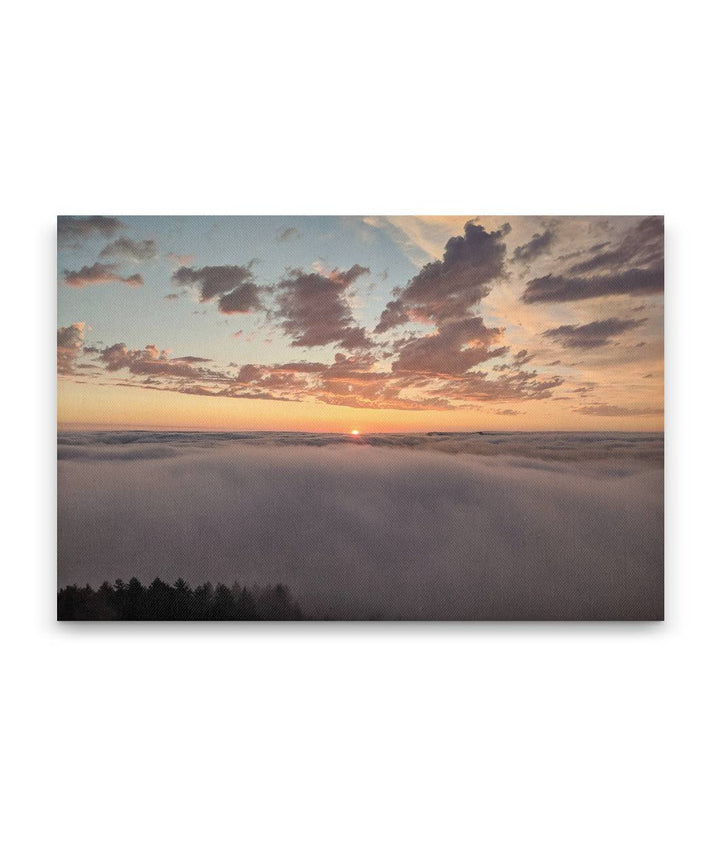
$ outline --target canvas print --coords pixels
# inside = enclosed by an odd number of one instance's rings
[[[663,616],[664,225],[662,216],[142,216],[77,214],[58,217],[58,503],[57,618],[68,621],[660,620]]]

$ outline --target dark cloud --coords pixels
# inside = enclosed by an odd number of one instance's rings
[[[117,239],[103,248],[100,254],[100,258],[118,258],[124,261],[137,263],[155,258],[157,254],[157,247],[155,241],[150,239],[136,242],[126,236],[122,236]]]
[[[526,303],[541,302],[558,302],[579,300],[610,295],[632,294],[637,295],[663,292],[664,282],[663,268],[643,270],[634,268],[630,270],[614,274],[591,277],[569,277],[549,274],[529,281],[521,299]]]
[[[195,287],[198,291],[201,302],[205,302],[217,299],[219,311],[225,314],[243,314],[263,309],[261,295],[263,290],[255,282],[250,266],[224,265],[226,266],[208,266],[197,269],[185,266],[181,267],[172,274],[172,282],[178,286]]]
[[[522,349],[517,352],[510,363],[501,365],[496,367],[496,371],[504,371],[516,369],[530,362],[535,356],[535,354],[530,354],[527,349]],[[555,364],[560,363],[557,360]]]
[[[587,381],[583,386],[581,386],[576,388],[572,390],[573,393],[581,398],[585,398],[591,395],[595,395],[595,388],[597,387],[597,383]]]
[[[513,260],[517,262],[528,263],[539,256],[548,252],[554,242],[555,236],[554,232],[547,228],[544,232],[534,234],[531,240],[527,243],[516,248],[513,254]]]
[[[586,255],[596,253],[605,247],[609,246],[611,242],[605,241],[593,245],[588,248],[584,248],[560,255],[554,260],[557,262],[566,261]]]
[[[283,229],[278,229],[276,233],[276,238],[278,242],[286,242],[299,239],[301,237],[301,233],[294,227],[290,227]]]
[[[181,267],[172,274],[172,281],[179,286],[194,286],[198,288],[201,301],[208,301],[232,290],[241,285],[253,282],[254,278],[249,266],[225,265],[227,266],[208,266],[197,269],[185,266]]]
[[[399,299],[388,302],[381,314],[380,320],[375,329],[375,333],[382,333],[392,328],[406,323],[410,321],[410,317],[401,300]]]
[[[613,337],[643,325],[647,319],[633,320],[623,320],[616,318],[610,318],[591,322],[583,325],[564,325],[544,331],[542,335],[555,341],[565,348],[591,349],[607,345]]]
[[[226,377],[220,373],[198,367],[198,363],[211,362],[207,359],[196,357],[170,358],[170,351],[159,351],[155,345],[148,345],[143,349],[133,350],[128,348],[121,342],[100,350],[99,359],[108,371],[113,372],[126,368],[132,375],[159,375],[169,377],[202,380],[222,380]]]
[[[388,304],[374,332],[381,333],[408,320],[436,321],[467,316],[470,309],[489,293],[491,282],[504,274],[506,247],[503,239],[510,229],[509,224],[494,232],[487,232],[483,226],[470,221],[465,224],[464,235],[451,238],[446,245],[442,259],[427,264],[404,288],[396,290],[395,299]]]
[[[144,278],[138,273],[125,277],[117,272],[118,264],[105,264],[97,262],[90,266],[84,266],[78,271],[65,270],[63,275],[65,285],[77,288],[81,288],[93,285],[119,283],[134,287],[144,285]]]
[[[347,271],[334,270],[327,274],[309,273],[299,270],[290,271],[290,277],[277,284],[277,310],[274,317],[281,319],[281,327],[291,338],[291,345],[297,347],[311,347],[332,344],[337,344],[347,350],[368,348],[372,346],[364,328],[360,328],[354,321],[347,297],[349,286],[360,277],[369,273],[369,269],[356,264]]]
[[[260,297],[260,291],[258,287],[255,283],[249,282],[235,288],[231,291],[225,294],[221,295],[218,301],[218,308],[221,313],[226,314],[245,314],[262,309],[263,307]]]
[[[575,263],[561,274],[550,274],[529,281],[521,299],[527,303],[573,301],[608,295],[642,295],[662,292],[664,285],[664,226],[662,217],[650,217],[643,220],[629,232],[615,249],[609,250],[602,245],[601,251],[580,262]]]
[[[471,317],[441,323],[436,333],[410,340],[400,348],[397,359],[393,364],[393,370],[439,376],[452,376],[459,375],[482,362],[501,355],[508,350],[504,347],[490,349],[491,345],[499,341],[503,331],[498,328],[487,328],[481,317]]]
[[[662,217],[650,217],[644,219],[627,234],[619,246],[613,250],[606,250],[570,267],[569,274],[583,274],[591,272],[615,270],[629,266],[643,268],[661,266],[664,258],[664,225]],[[599,249],[605,249],[602,244]]]
[[[57,216],[57,237],[59,246],[75,245],[78,241],[94,235],[98,235],[107,238],[111,238],[124,228],[124,223],[116,217],[98,216]]]

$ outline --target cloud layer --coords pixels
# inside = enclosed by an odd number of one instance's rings
[[[249,583],[287,582],[307,612],[330,617],[481,618],[655,618],[662,614],[662,469],[625,458],[584,461],[585,451],[574,464],[500,456],[492,458],[388,448],[333,446],[321,448],[241,445],[200,448],[207,438],[183,446],[164,438],[158,448],[173,457],[161,458],[148,453],[149,444],[117,446],[126,459],[110,460],[115,450],[103,444],[82,447],[59,462],[59,585],[135,575],[148,582],[155,577]]]
[[[663,292],[664,283],[664,226],[662,217],[650,217],[643,220],[626,236],[618,247],[609,250],[603,243],[593,255],[569,266],[566,271],[558,274],[549,274],[529,281],[522,297],[525,303],[575,301],[611,295],[645,295]]]

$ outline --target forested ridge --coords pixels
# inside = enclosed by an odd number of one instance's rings
[[[70,585],[59,589],[57,596],[57,618],[62,621],[85,620],[220,621],[265,621],[302,620],[304,616],[299,606],[290,595],[288,588],[281,584],[259,587],[205,583],[193,588],[181,578],[171,585],[157,578],[147,587],[134,576],[127,584],[119,578],[113,585],[106,581],[98,587]]]

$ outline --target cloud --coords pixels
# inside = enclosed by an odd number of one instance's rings
[[[564,348],[573,348],[590,349],[607,345],[613,337],[643,325],[647,319],[633,320],[623,320],[616,318],[611,318],[592,322],[582,325],[564,325],[544,331],[542,335],[556,341]]]
[[[286,242],[300,239],[302,236],[300,232],[294,227],[290,227],[283,229],[278,229],[276,233],[276,240],[279,242]]]
[[[66,327],[58,327],[57,332],[57,371],[61,376],[74,373],[76,360],[81,355],[87,325],[83,322],[76,322]]]
[[[513,260],[517,262],[529,263],[539,256],[548,252],[554,243],[555,235],[550,229],[546,229],[543,233],[535,233],[530,241],[523,245],[517,247],[514,251],[513,256]]]
[[[226,266],[208,266],[197,269],[185,266],[181,267],[172,274],[172,281],[177,286],[192,286],[198,290],[200,301],[205,302],[217,299],[219,311],[224,314],[244,314],[263,309],[261,294],[263,290],[255,282],[250,266],[224,265]]]
[[[263,307],[260,297],[260,291],[258,287],[255,283],[249,282],[238,286],[228,293],[221,295],[218,301],[218,308],[221,313],[226,314],[245,314],[262,309]]]
[[[590,405],[574,408],[574,412],[589,416],[611,417],[626,416],[650,416],[663,415],[663,408],[631,408],[602,403],[603,404]]]
[[[291,361],[287,355],[259,358],[257,366],[240,366],[237,372],[170,356],[155,356],[128,332],[130,347],[120,344],[102,360],[95,358],[97,370],[115,373],[122,367],[126,375],[106,377],[107,384],[147,385],[191,395],[313,401],[358,408],[437,411],[480,408],[485,403],[504,411],[523,401],[556,398],[564,378],[553,374],[563,348],[586,352],[564,360],[563,376],[573,387],[609,369],[635,361],[654,371],[658,339],[648,338],[648,346],[631,352],[630,345],[655,334],[658,300],[647,300],[648,329],[640,335],[627,336],[628,347],[600,348],[646,321],[639,313],[643,300],[627,301],[638,309],[636,322],[621,320],[629,311],[574,313],[572,308],[521,306],[516,293],[518,268],[507,265],[506,235],[510,229],[498,218],[486,221],[441,218],[427,233],[439,258],[424,265],[384,306],[375,331],[381,334],[412,323],[403,333],[374,337],[358,318],[358,291],[364,295],[369,268],[356,264],[344,271],[319,260],[307,269],[289,269],[278,284],[258,286],[253,264],[193,267],[191,255],[168,254],[167,259],[180,266],[170,274],[177,293],[164,296],[173,302],[187,292],[213,307],[196,307],[197,313],[232,315],[265,310],[279,328],[263,344],[273,345],[280,330],[294,348],[324,347],[331,353],[325,362]],[[572,281],[581,282],[584,297],[593,289],[608,294],[607,278],[655,277],[662,268],[662,219],[614,219],[605,223],[580,218],[558,231],[560,250],[583,248],[557,259],[543,258],[539,272],[554,271],[542,280],[544,293],[523,302],[548,299],[550,289],[572,291]],[[81,287],[102,283],[143,284],[141,274],[123,275],[129,269],[110,262],[158,254],[153,241],[134,241],[121,237],[108,243],[95,264],[64,273],[67,285]],[[514,251],[513,260],[524,260],[553,248],[554,221],[534,219],[519,230],[533,237]],[[632,391],[611,397],[606,382],[607,398],[620,404],[638,403]],[[70,350],[63,365],[80,375],[82,361],[74,361]],[[595,392],[582,401],[576,394],[568,402],[599,406]],[[227,338],[240,324],[219,329],[227,344],[238,342]],[[495,288],[481,315],[476,303]],[[585,323],[590,318],[611,314],[621,317]],[[507,332],[501,325],[500,318],[508,318]],[[101,227],[87,226],[92,235]],[[539,363],[541,374],[530,369]]]
[[[118,437],[119,460],[110,446],[92,437],[74,435],[61,445],[58,466],[58,582],[83,584],[135,575],[143,581],[182,576],[194,586],[202,582],[286,583],[308,613],[321,617],[434,619],[550,618],[657,618],[662,614],[663,522],[662,468],[632,453],[594,459],[596,443],[580,444],[570,438],[509,438],[508,451],[495,451],[497,437],[479,438],[488,454],[452,454],[454,445],[465,451],[473,444],[470,437],[397,438],[398,448],[343,444],[315,447],[323,438],[310,436],[307,444],[284,447],[282,437],[256,446],[252,440],[199,448],[197,438],[143,434]],[[527,457],[521,449],[552,444],[565,462]],[[428,450],[434,445],[447,445],[447,454]],[[164,449],[165,460],[154,455],[153,446]]]
[[[376,333],[382,333],[397,326],[407,323],[411,320],[410,316],[401,299],[389,301],[381,314],[380,320],[374,331]]]
[[[664,274],[662,269],[643,270],[635,268],[621,273],[592,277],[569,277],[549,274],[529,281],[521,299],[526,303],[571,301],[611,295],[637,295],[663,292],[664,282]]]
[[[172,263],[174,266],[179,267],[189,266],[193,264],[195,257],[193,253],[182,254],[172,253],[168,253],[165,258]]]
[[[354,321],[348,298],[348,288],[360,277],[369,273],[369,269],[356,264],[346,271],[335,269],[326,274],[293,270],[288,278],[277,284],[277,309],[274,316],[281,320],[281,326],[285,333],[291,337],[291,345],[297,347],[312,347],[331,344],[336,344],[347,350],[368,348],[372,346],[364,328],[360,328]]]
[[[363,225],[384,232],[398,247],[415,266],[419,267],[441,256],[445,245],[449,238],[461,231],[469,218],[465,216],[372,216],[362,218]],[[373,231],[358,230],[361,240],[373,240]]]
[[[498,328],[487,328],[481,317],[470,317],[441,323],[436,333],[410,340],[400,348],[397,359],[393,364],[393,370],[436,375],[436,376],[459,375],[476,365],[506,352],[507,348],[503,347],[490,350],[490,346],[500,340],[503,331]]]
[[[76,288],[81,288],[93,285],[117,283],[135,287],[144,285],[144,280],[139,272],[125,278],[117,272],[118,264],[105,264],[97,262],[90,266],[84,266],[78,271],[65,270],[63,274],[65,285]]]
[[[504,364],[496,367],[496,371],[505,371],[518,368],[530,362],[535,356],[535,354],[530,354],[527,349],[522,349],[516,353],[510,364]],[[556,363],[551,364],[551,365],[560,363],[557,360]]]
[[[157,254],[157,247],[155,241],[150,239],[141,241],[135,241],[125,236],[121,236],[113,242],[104,247],[100,253],[100,258],[118,258],[124,261],[136,263],[154,259]]]
[[[581,262],[574,264],[569,270],[569,274],[584,274],[589,272],[618,270],[627,266],[652,267],[662,266],[664,258],[664,223],[662,217],[649,217],[644,219],[626,235],[619,246],[613,250],[605,250],[603,245],[599,245],[602,251]]]
[[[525,364],[532,360],[535,354],[530,354],[526,349],[522,349],[516,353],[513,359],[513,364],[516,366],[520,366]]]
[[[378,369],[371,349],[362,349],[355,354],[336,353],[332,363],[302,360],[268,365],[231,363],[225,370],[204,366],[214,361],[200,356],[172,357],[169,350],[160,351],[154,344],[135,350],[120,342],[105,348],[85,348],[83,352],[95,354],[96,367],[111,373],[127,370],[129,378],[115,384],[144,387],[151,385],[160,391],[172,391],[192,395],[290,401],[315,401],[356,408],[428,411],[446,411],[476,406],[478,402],[547,398],[564,381],[556,377],[540,377],[534,372],[516,370],[524,358],[521,351],[510,365],[495,370],[513,369],[491,380],[485,373],[466,371],[470,367],[506,353],[507,347],[492,347],[502,332],[499,328],[486,328],[481,318],[471,317],[444,323],[435,335],[405,339],[390,370]]]
[[[470,372],[450,380],[438,387],[438,392],[459,404],[463,403],[467,406],[475,406],[480,402],[492,402],[547,399],[551,397],[554,390],[564,383],[564,379],[558,376],[542,377],[533,371],[516,371],[503,374],[496,378],[489,378],[485,372]]]
[[[67,246],[76,245],[78,241],[94,235],[98,235],[108,238],[112,237],[124,228],[124,223],[116,217],[99,216],[57,216],[57,237],[59,246]]]
[[[629,231],[617,247],[609,250],[600,244],[600,251],[580,262],[575,263],[561,274],[550,274],[530,280],[522,296],[524,303],[573,301],[609,295],[642,295],[662,292],[664,287],[664,234],[663,217],[650,217],[643,220]]]
[[[159,375],[174,378],[201,380],[223,380],[227,377],[221,373],[198,367],[198,363],[211,362],[207,359],[193,356],[172,359],[168,350],[161,351],[154,345],[148,345],[143,349],[133,350],[128,348],[121,342],[100,350],[98,358],[109,372],[115,372],[126,368],[132,375]]]
[[[509,224],[494,232],[487,232],[484,227],[469,220],[465,225],[464,235],[456,236],[447,241],[442,259],[428,263],[420,271],[404,288],[395,290],[395,300],[389,302],[374,332],[381,333],[410,319],[435,322],[468,315],[470,309],[489,293],[491,282],[504,274],[506,247],[502,239],[510,230]]]

